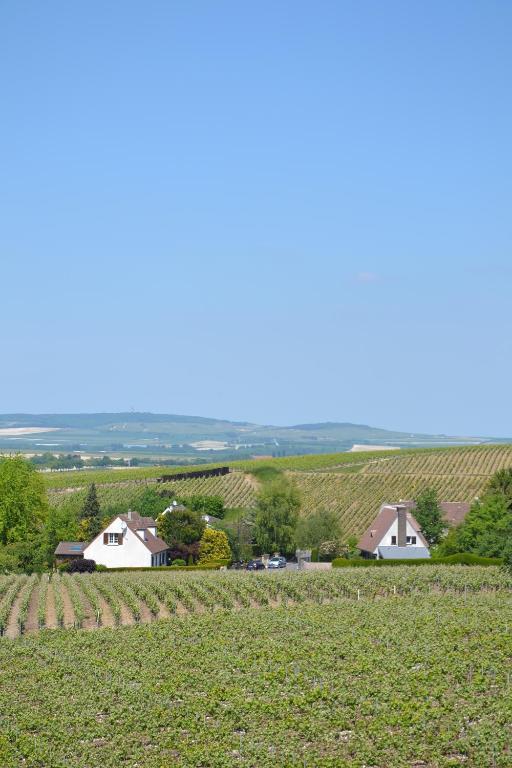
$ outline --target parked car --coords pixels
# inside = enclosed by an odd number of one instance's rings
[[[265,567],[264,563],[260,560],[255,559],[251,559],[248,563],[246,567],[247,570],[252,571],[262,570],[266,568]]]
[[[270,558],[267,566],[269,569],[273,569],[286,568],[287,564],[286,558],[283,556],[275,556]]]

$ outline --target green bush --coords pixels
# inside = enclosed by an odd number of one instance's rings
[[[448,556],[435,558],[405,559],[373,559],[357,558],[351,559],[341,558],[337,558],[332,562],[332,566],[336,568],[349,567],[371,567],[428,565],[433,566],[442,564],[447,565],[461,565],[496,566],[500,566],[503,562],[501,558],[489,558],[483,557],[469,553],[460,553]]]
[[[192,571],[217,570],[225,563],[216,562],[202,565],[181,565],[159,566],[131,567],[102,568],[101,570],[108,573],[121,572],[156,572],[161,571],[165,572],[174,571]]]
[[[186,566],[187,564],[185,560],[181,558],[176,558],[176,559],[172,561],[171,565],[174,566]]]

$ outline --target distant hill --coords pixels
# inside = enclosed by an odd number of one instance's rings
[[[158,457],[178,461],[206,461],[267,456],[328,453],[350,450],[355,443],[361,446],[391,446],[396,448],[469,444],[507,441],[479,437],[434,435],[393,431],[360,424],[330,422],[287,426],[259,425],[251,423],[193,416],[136,412],[119,413],[67,414],[0,414],[0,451],[51,452],[78,452],[96,454],[101,452],[114,455]]]

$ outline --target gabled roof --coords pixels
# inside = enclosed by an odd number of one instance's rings
[[[468,513],[471,507],[471,504],[466,502],[441,502],[440,507],[443,512],[443,519],[452,525],[458,525],[463,522],[467,513]]]
[[[88,544],[87,542],[83,542],[61,541],[57,546],[54,553],[55,555],[68,556],[77,556],[81,555]]]
[[[362,536],[357,545],[358,549],[371,553],[373,553],[397,517],[397,505],[383,504],[376,518]],[[410,511],[407,511],[407,521],[413,528],[424,546],[428,548],[428,545],[421,532],[420,526]],[[400,506],[405,506],[407,510],[411,509],[415,502],[400,502]]]
[[[164,540],[159,537],[154,535],[149,531],[146,530],[145,533],[146,538],[143,542],[153,555],[163,551],[169,549],[168,545]]]
[[[156,528],[156,523],[154,519],[150,517],[144,517],[139,515],[138,513],[132,512],[131,517],[127,514],[119,515],[119,518],[127,523],[136,523],[136,529],[145,529],[151,527]]]
[[[430,558],[430,553],[427,547],[408,546],[403,547],[395,546],[379,546],[378,549],[379,557],[383,559],[413,559]]]
[[[153,555],[169,549],[168,545],[165,541],[148,530],[150,528],[156,528],[156,523],[153,518],[147,517],[142,517],[136,514],[132,513],[131,520],[128,515],[119,515],[119,518],[125,522],[127,526],[147,548]],[[143,529],[143,537],[137,532]]]

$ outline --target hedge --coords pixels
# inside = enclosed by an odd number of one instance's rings
[[[374,559],[356,558],[352,559],[338,558],[332,561],[332,566],[336,568],[349,567],[371,567],[431,565],[429,566],[442,565],[458,565],[499,566],[503,564],[502,558],[489,558],[483,557],[469,553],[460,553],[448,556],[435,558],[403,559]]]
[[[218,570],[225,565],[224,562],[220,562],[207,563],[202,565],[168,566],[127,567],[101,568],[101,572],[109,573],[114,572],[145,572],[143,571],[151,572],[162,571],[166,572],[185,571],[195,571]]]

